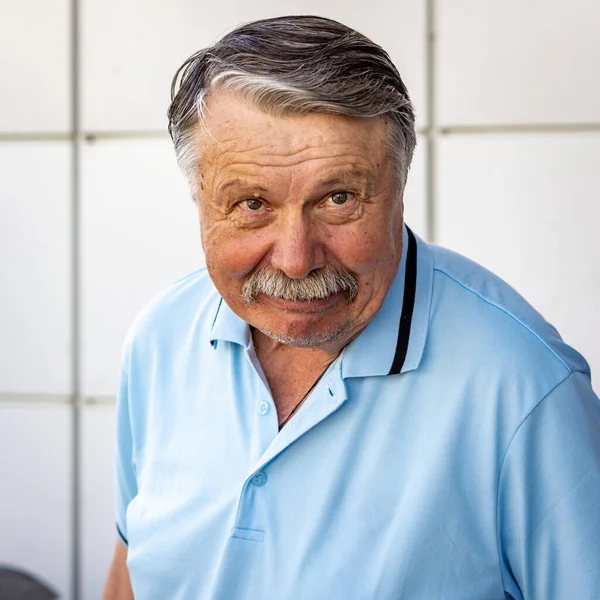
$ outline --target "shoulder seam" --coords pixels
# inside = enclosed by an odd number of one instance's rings
[[[482,294],[466,285],[445,271],[439,268],[434,266],[434,270],[445,276],[467,291],[473,294],[489,305],[495,308],[510,318],[521,326],[539,341],[567,370],[566,378],[576,370],[567,364],[537,333],[513,314],[496,303],[485,297]]]
[[[580,371],[573,370],[555,384],[551,388],[547,393],[543,395],[541,399],[535,403],[515,428],[514,432],[509,441],[504,452],[498,473],[496,484],[496,537],[498,558],[501,578],[505,589],[504,579],[502,571],[502,562],[500,549],[499,528],[499,502],[500,482],[507,456],[512,446],[513,442],[524,425],[529,419],[532,414],[536,411],[553,392]]]

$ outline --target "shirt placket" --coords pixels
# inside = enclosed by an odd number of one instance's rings
[[[265,450],[251,469],[242,487],[239,499],[235,525],[232,533],[234,538],[261,543],[268,532],[268,524],[264,518],[269,512],[268,507],[270,502],[276,502],[277,494],[272,491],[277,482],[269,479],[269,465],[297,440],[337,410],[346,400],[346,388],[338,370],[322,380],[301,408],[284,428],[272,437]],[[260,422],[255,432],[263,443],[271,436],[273,425],[277,431],[277,413],[268,389],[264,386],[266,398],[260,397],[256,405],[257,417],[272,417],[270,424],[265,421],[264,428]],[[269,405],[267,410],[265,404]]]

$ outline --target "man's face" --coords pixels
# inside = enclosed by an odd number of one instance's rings
[[[210,276],[221,295],[234,312],[252,326],[271,338],[289,345],[337,351],[360,332],[378,311],[397,271],[402,251],[402,201],[396,188],[394,166],[387,156],[386,123],[380,118],[356,118],[319,114],[279,117],[268,115],[249,102],[236,96],[220,93],[209,98],[205,112],[205,126],[198,129],[197,139],[200,161],[197,173],[198,201],[202,243]],[[251,303],[242,296],[244,284],[259,269],[278,281],[299,283],[311,273],[343,272],[357,280],[357,289],[353,299],[344,291],[309,300],[287,299],[259,292]]]

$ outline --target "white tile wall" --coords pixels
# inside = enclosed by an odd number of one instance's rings
[[[471,124],[556,123],[583,123],[600,121],[600,81],[594,73],[598,73],[600,61],[600,44],[598,40],[598,27],[600,23],[600,3],[594,0],[547,1],[539,0],[440,0],[437,18],[437,107],[439,122],[446,125]]]
[[[24,570],[38,577],[60,594],[64,600],[70,598],[71,506],[71,459],[70,410],[68,405],[49,405],[18,403],[1,403],[0,408],[0,527],[0,563]]]
[[[427,228],[426,222],[427,218],[427,207],[426,200],[427,184],[426,180],[427,142],[426,138],[419,136],[413,162],[409,174],[407,184],[404,195],[404,216],[406,222],[417,235],[426,238]]]
[[[82,501],[81,516],[82,520],[81,539],[81,599],[86,600],[100,599],[102,595],[102,591],[117,538],[114,515],[114,481],[115,407],[110,405],[88,405],[83,408],[82,414],[81,497]]]
[[[416,106],[421,124],[425,123],[425,0],[373,0],[368,3],[358,0],[263,0],[254,3],[243,0],[225,0],[209,5],[193,0],[173,0],[169,2],[158,0],[82,0],[83,52],[82,56],[83,106],[83,126],[89,130],[114,130],[165,129],[171,79],[179,65],[192,53],[214,42],[222,33],[240,23],[255,19],[288,14],[314,14],[337,19],[371,37],[389,52],[403,76]]]
[[[70,147],[68,142],[0,142],[0,268],[0,392],[66,394],[70,393],[70,204]]]
[[[120,350],[124,337],[136,314],[160,291],[182,276],[204,264],[199,239],[197,213],[186,184],[177,167],[170,141],[166,139],[102,141],[84,144],[82,159],[82,383],[85,395],[113,395],[116,390]]]
[[[0,3],[0,79],[2,86],[0,97],[0,132],[65,132],[69,127],[70,90],[69,74],[70,68],[70,0],[21,0],[12,3],[5,0]]]
[[[595,333],[599,330],[600,283],[598,235],[600,133],[573,134],[441,136],[436,175],[439,241],[480,261],[512,283],[588,358],[598,379],[600,352]],[[426,0],[261,0],[254,2],[227,0],[210,5],[190,0],[81,0],[82,123],[85,131],[165,130],[171,76],[186,57],[240,22],[283,14],[319,14],[338,19],[370,36],[390,52],[407,84],[417,110],[419,127],[426,126]],[[174,159],[169,140],[140,138],[83,143],[81,181],[82,384],[85,396],[115,394],[120,348],[134,315],[157,292],[202,263],[195,210]],[[600,61],[600,4],[592,0],[548,3],[540,0],[438,0],[436,8],[436,105],[438,126],[600,123],[600,85],[594,74]],[[0,394],[70,394],[70,204],[71,152],[69,142],[4,142],[0,146]],[[54,586],[65,600],[71,598],[71,410],[68,405],[25,403],[0,403],[0,562],[29,568]],[[0,99],[0,135],[70,133],[70,0],[0,2],[0,78],[5,84]],[[99,598],[114,545],[113,484],[114,406],[86,405],[82,410],[81,499],[81,600]],[[405,194],[406,221],[419,235],[426,233],[426,137],[421,138]]]
[[[480,262],[507,280],[559,329],[564,338],[586,356],[596,374],[600,376],[600,347],[597,340],[600,327],[600,282],[598,232],[600,205],[598,201],[600,141],[600,133],[474,136],[453,136],[443,140],[440,147],[438,180],[439,200],[437,227],[440,242]]]

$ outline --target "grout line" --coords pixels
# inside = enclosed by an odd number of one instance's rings
[[[0,404],[56,404],[69,405],[73,404],[73,397],[68,395],[49,394],[43,393],[38,394],[30,393],[0,393]]]
[[[418,135],[429,138],[436,136],[497,134],[509,133],[534,134],[574,133],[587,132],[600,132],[600,123],[553,123],[527,124],[521,123],[464,125],[422,126],[415,129]],[[170,139],[168,133],[158,130],[132,130],[130,131],[82,131],[76,136],[72,133],[50,132],[0,132],[0,143],[13,142],[36,142],[69,141],[73,142],[78,139],[87,143],[116,140]],[[426,101],[430,122],[434,116],[434,110],[435,77],[427,75],[428,89],[433,90],[431,98],[429,93]],[[435,62],[433,55],[427,61],[427,68],[428,72],[434,68]],[[436,41],[432,38],[429,44],[432,52]]]
[[[436,37],[435,20],[435,0],[427,0],[426,7],[426,98],[428,125],[426,136],[426,230],[426,238],[433,243],[437,242],[436,219],[437,202],[436,191],[436,157],[438,134],[436,127],[435,97],[436,89],[435,74],[436,70],[435,51]]]
[[[69,132],[0,132],[0,142],[26,142],[37,141],[41,142],[52,141],[72,141],[73,135]]]
[[[555,124],[549,123],[543,124],[517,124],[479,125],[450,125],[440,126],[438,130],[440,135],[462,135],[467,134],[471,135],[486,134],[519,133],[565,133],[596,132],[600,131],[600,123],[557,123]]]
[[[80,478],[81,470],[80,458],[81,452],[81,427],[82,405],[80,382],[80,355],[81,351],[80,338],[81,312],[80,281],[80,179],[81,172],[80,149],[80,21],[80,0],[71,0],[71,123],[72,145],[71,240],[71,375],[71,391],[73,396],[72,411],[72,428],[71,467],[72,471],[71,496],[71,547],[71,600],[80,600],[81,594],[81,482]]]
[[[133,130],[129,131],[84,131],[80,134],[84,141],[90,142],[109,140],[151,139],[170,139],[169,133],[165,130]]]
[[[83,398],[83,403],[87,406],[93,406],[104,405],[111,406],[116,405],[116,396],[89,396]]]
[[[12,393],[6,392],[0,394],[0,404],[35,404],[58,405],[70,405],[74,406],[77,402],[73,395],[50,394],[44,393]],[[79,404],[81,406],[116,405],[116,397],[111,395],[98,395],[96,396],[81,396]]]
[[[73,132],[0,132],[0,142],[37,142],[60,141],[74,141],[78,139],[85,142],[92,143],[96,141],[113,140],[152,139],[170,139],[167,131],[152,130],[110,131],[85,131],[79,130],[77,134]]]

